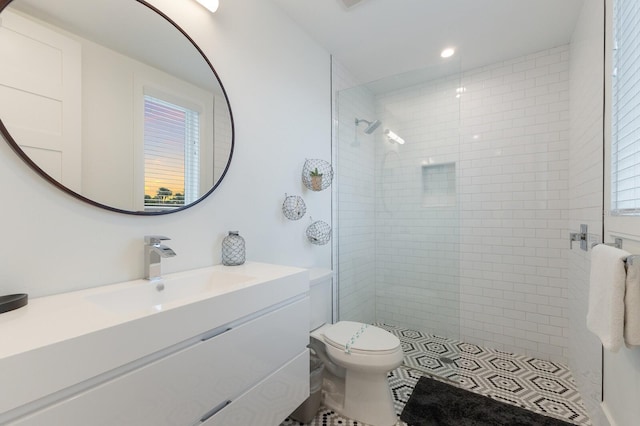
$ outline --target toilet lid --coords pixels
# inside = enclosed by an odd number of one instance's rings
[[[340,321],[324,331],[324,339],[326,343],[331,345],[346,352],[362,353],[377,354],[387,354],[397,351],[400,345],[400,341],[397,337],[383,329],[373,326],[361,323],[348,321]]]

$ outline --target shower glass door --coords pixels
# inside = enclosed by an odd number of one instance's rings
[[[336,166],[336,197],[334,246],[337,283],[338,319],[376,324],[396,334],[402,341],[407,365],[430,374],[451,378],[456,374],[460,328],[460,283],[459,264],[460,242],[460,102],[465,93],[461,83],[459,62],[453,59],[439,67],[406,74],[338,91],[336,97],[337,132],[334,142],[334,162]],[[338,73],[334,72],[334,84],[340,85]],[[376,120],[381,123],[375,130],[371,129]]]

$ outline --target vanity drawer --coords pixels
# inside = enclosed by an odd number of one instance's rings
[[[306,349],[304,352],[267,378],[227,405],[202,423],[201,426],[277,426],[309,396],[309,357]]]
[[[202,417],[214,407],[228,400],[233,401],[246,391],[281,367],[306,349],[308,342],[308,325],[309,299],[305,298],[271,312],[175,353],[105,382],[20,419],[12,424],[40,426],[44,424],[108,426],[116,425],[148,426],[172,425],[181,426],[197,424]]]

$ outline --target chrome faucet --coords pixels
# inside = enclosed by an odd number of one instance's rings
[[[150,280],[159,280],[161,277],[161,259],[176,256],[176,253],[169,247],[162,244],[162,241],[170,240],[170,238],[158,235],[144,236],[145,246],[145,279]]]

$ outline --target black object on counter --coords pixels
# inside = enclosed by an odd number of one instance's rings
[[[28,301],[28,294],[14,294],[12,295],[0,296],[0,313],[11,311],[27,305]]]

